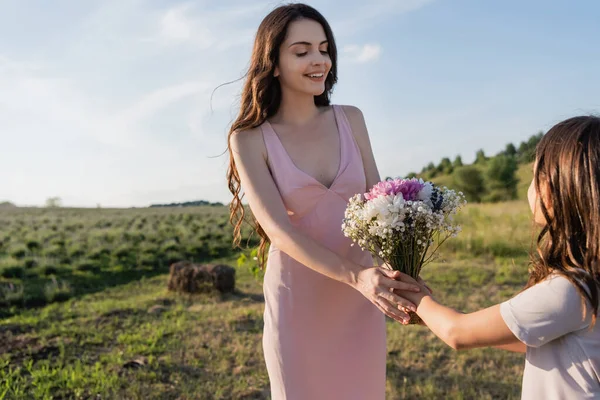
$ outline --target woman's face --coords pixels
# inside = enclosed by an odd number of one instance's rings
[[[325,81],[331,68],[331,61],[328,51],[328,42],[323,28],[320,23],[309,19],[301,19],[290,23],[285,39],[279,50],[279,61],[274,72],[274,76],[278,77],[282,88],[305,94],[316,96],[321,95],[325,90]]]

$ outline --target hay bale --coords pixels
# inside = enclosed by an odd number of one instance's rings
[[[235,288],[235,268],[221,264],[206,264],[204,265],[194,264],[188,261],[181,261],[171,265],[168,286],[168,290],[189,293],[201,293],[216,290],[222,293],[229,292],[233,292]]]

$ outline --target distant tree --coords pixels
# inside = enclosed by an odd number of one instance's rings
[[[543,131],[539,131],[537,134],[533,135],[529,138],[528,143],[530,147],[535,148],[537,145],[541,140],[544,135],[544,133]]]
[[[157,204],[152,204],[149,206],[150,208],[161,207],[178,207],[176,208],[185,207],[209,206],[223,206],[223,203],[219,202],[212,203],[208,201],[204,200],[198,200],[194,201],[190,201],[181,203]]]
[[[446,157],[441,160],[439,167],[438,165],[438,171],[445,174],[451,174],[453,171],[453,167],[452,163],[449,158]]]
[[[478,167],[471,165],[459,167],[453,173],[454,188],[463,192],[467,200],[471,202],[480,202],[485,194],[485,184],[482,172]]]
[[[508,144],[507,144],[504,154],[508,156],[514,156],[517,154],[517,150],[514,144],[510,143]]]
[[[49,208],[58,208],[62,206],[62,201],[60,197],[51,197],[46,200],[46,207]]]
[[[541,131],[535,135],[531,136],[528,140],[521,143],[517,151],[517,159],[518,163],[522,163],[523,164],[533,162],[535,157],[535,150],[544,133]]]
[[[459,155],[457,155],[453,163],[453,167],[455,168],[462,167],[463,165],[462,157]]]
[[[433,177],[437,175],[437,168],[433,162],[430,162],[422,169],[421,174],[425,180],[426,179]]]
[[[488,195],[487,195],[485,200],[490,201],[496,201],[511,200],[516,198],[518,179],[516,173],[518,168],[517,159],[513,156],[499,155],[490,159],[486,172],[486,179]]]
[[[417,176],[418,175],[414,172],[410,172],[405,176],[410,179],[411,178],[416,178]]]
[[[487,160],[487,158],[485,154],[483,149],[481,149],[477,151],[476,155],[475,164],[481,164],[486,162]]]

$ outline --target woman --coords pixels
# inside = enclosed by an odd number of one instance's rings
[[[384,313],[401,322],[409,317],[397,307],[414,308],[413,304],[393,293],[393,289],[418,291],[418,286],[402,282],[400,273],[374,266],[372,258],[342,234],[341,225],[348,199],[356,193],[362,193],[380,180],[362,113],[356,107],[330,105],[330,94],[337,79],[336,46],[329,24],[319,12],[304,4],[292,4],[276,8],[261,23],[256,36],[251,62],[242,94],[239,115],[232,125],[228,138],[230,161],[228,173],[229,187],[234,197],[230,207],[236,242],[240,241],[240,229],[244,216],[240,193],[242,185],[254,218],[254,228],[261,237],[259,261],[263,265],[266,245],[270,242],[264,285],[265,303],[263,346],[273,399],[385,399],[386,351]]]

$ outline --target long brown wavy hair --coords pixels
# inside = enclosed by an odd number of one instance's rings
[[[540,200],[540,209],[546,221],[537,238],[537,251],[532,258],[532,266],[527,287],[533,286],[555,272],[565,277],[575,285],[582,297],[582,301],[587,300],[592,306],[592,325],[595,324],[599,303],[600,271],[600,118],[593,116],[579,116],[561,122],[551,128],[541,140],[536,149],[536,163],[534,173],[534,184]]]
[[[315,9],[305,4],[296,3],[281,6],[275,9],[264,18],[259,27],[255,39],[249,67],[245,77],[245,81],[241,95],[239,114],[230,127],[228,135],[229,167],[227,173],[228,186],[233,198],[229,206],[230,210],[230,216],[229,220],[234,229],[233,247],[240,247],[242,225],[245,220],[260,237],[258,260],[260,267],[264,269],[266,245],[270,242],[268,237],[254,216],[251,221],[247,221],[245,217],[246,212],[242,203],[241,182],[234,160],[230,143],[231,136],[235,132],[242,132],[249,129],[258,127],[271,117],[277,113],[281,102],[281,87],[278,79],[273,76],[275,68],[278,64],[280,48],[286,37],[288,27],[292,22],[302,19],[309,19],[320,23],[324,30],[328,43],[328,51],[331,62],[331,70],[325,81],[325,91],[314,99],[316,106],[329,106],[332,89],[337,81],[337,49],[332,31],[326,19]]]

